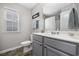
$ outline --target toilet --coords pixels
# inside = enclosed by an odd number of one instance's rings
[[[23,41],[25,42],[21,42],[21,46],[23,47],[23,53],[26,53],[32,50],[32,41]]]
[[[33,39],[33,35],[31,33],[30,40],[26,41],[20,43],[23,48],[23,53],[26,53],[32,50],[32,45]]]

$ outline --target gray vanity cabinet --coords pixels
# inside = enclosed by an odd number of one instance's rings
[[[52,47],[44,47],[44,56],[58,56],[58,54],[54,52],[51,48]]]
[[[68,54],[64,53],[59,51],[54,48],[48,46],[44,46],[44,56],[68,56]]]
[[[33,55],[36,56],[42,56],[42,44],[34,40],[33,45]]]
[[[38,56],[75,56],[79,55],[79,43],[76,43],[67,41],[54,38],[47,37],[38,35],[33,35],[33,55]]]
[[[43,37],[39,35],[33,35],[33,40],[37,41],[41,43],[44,42],[42,41]]]
[[[32,55],[35,56],[42,56],[43,54],[43,47],[42,40],[42,36],[34,35],[33,36],[33,44]]]
[[[45,38],[44,43],[59,50],[69,54],[70,55],[76,55],[76,47],[77,45],[73,43],[66,42],[58,40],[54,38],[49,38],[45,37],[44,40]]]

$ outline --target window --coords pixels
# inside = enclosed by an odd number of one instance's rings
[[[6,28],[5,27],[6,31],[11,32],[18,32],[19,30],[19,17],[16,11],[9,9],[7,9],[6,14],[5,22]]]

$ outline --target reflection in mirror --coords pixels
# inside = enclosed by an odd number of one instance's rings
[[[33,29],[38,29],[39,27],[39,20],[33,20],[33,25],[32,23]]]
[[[47,32],[51,32],[56,30],[55,17],[55,16],[47,18],[45,20],[45,31]]]
[[[76,30],[78,27],[78,15],[75,9],[73,8],[70,9],[60,13],[60,30],[63,31],[69,31]]]
[[[56,15],[55,18],[56,18],[55,21],[56,27],[56,31],[60,31],[60,15]]]
[[[44,32],[48,31],[46,32],[59,31],[75,31],[79,30],[79,26],[78,13],[79,9],[77,5],[78,4],[70,3],[46,3],[38,5],[34,10],[33,8],[33,15],[36,15],[34,14],[39,13],[38,17],[39,16],[40,17],[35,18],[34,16],[33,23],[33,27],[36,32],[42,32],[46,31]],[[38,20],[40,21],[35,21]]]
[[[45,17],[44,16],[45,23],[44,21],[45,25],[45,31],[50,31],[48,32],[57,31],[77,31],[79,28],[79,23],[78,16],[78,12],[76,11],[78,11],[77,7],[74,3],[72,4],[73,3],[68,4],[64,3],[66,4],[59,3],[61,4],[55,4],[51,3],[53,4],[48,4],[44,5],[43,9],[43,13]]]
[[[46,32],[59,31],[60,29],[60,15],[55,15],[57,16],[52,16],[45,19],[45,32]]]

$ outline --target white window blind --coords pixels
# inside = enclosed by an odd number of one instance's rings
[[[6,21],[5,19],[6,25],[6,31],[15,32],[19,31],[19,20],[17,12],[13,10],[9,9],[7,9],[6,16]]]

